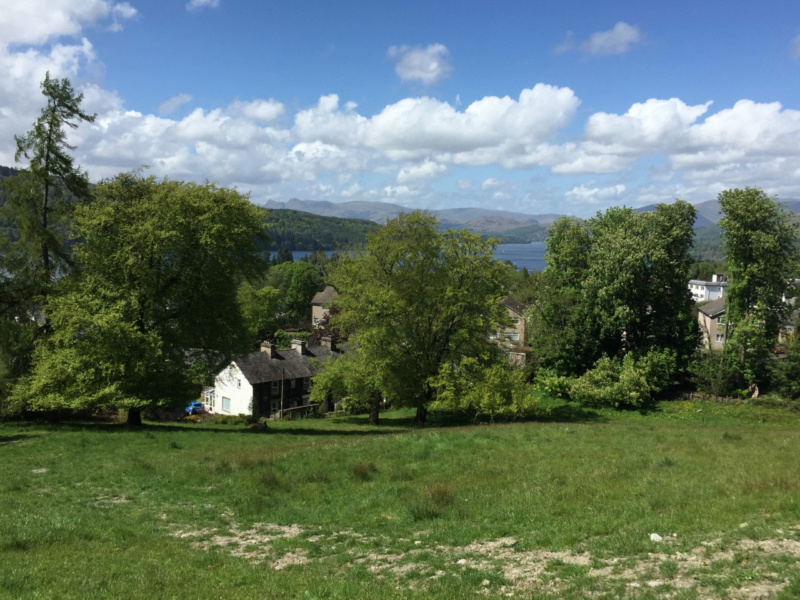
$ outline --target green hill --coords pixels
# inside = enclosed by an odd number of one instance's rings
[[[381,226],[371,221],[361,219],[332,217],[315,215],[310,213],[287,209],[267,209],[269,227],[267,231],[275,249],[284,246],[292,250],[328,250],[363,245],[367,234],[378,229]]]

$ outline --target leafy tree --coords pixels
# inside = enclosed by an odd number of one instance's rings
[[[25,135],[16,137],[16,160],[30,159],[30,168],[18,171],[5,170],[0,193],[2,204],[0,208],[0,403],[6,398],[15,381],[29,371],[34,342],[49,332],[48,315],[41,310],[57,273],[63,273],[69,262],[69,253],[65,240],[68,227],[69,209],[76,199],[84,200],[88,195],[88,181],[85,173],[76,167],[68,151],[74,149],[66,143],[66,128],[76,128],[82,121],[90,122],[95,119],[81,110],[82,94],[75,94],[67,79],[52,80],[48,73],[42,83],[42,92],[48,102],[31,130]]]
[[[238,300],[247,330],[250,342],[254,347],[261,342],[271,338],[278,326],[278,317],[280,310],[282,294],[280,290],[269,286],[265,286],[258,288],[248,281],[244,281],[238,291]]]
[[[436,218],[425,212],[412,212],[388,221],[385,227],[367,236],[367,247],[351,256],[343,256],[331,279],[340,294],[337,303],[340,310],[333,322],[357,344],[365,362],[379,376],[379,387],[392,403],[417,407],[417,422],[424,423],[427,413],[427,408],[436,397],[435,381],[444,364],[458,364],[466,356],[489,362],[497,350],[488,338],[506,318],[501,301],[505,293],[506,269],[492,257],[495,243],[463,230],[439,233]]]
[[[786,211],[759,188],[725,190],[719,196],[720,209],[723,215],[719,222],[730,275],[726,296],[728,335],[726,351],[735,353],[739,361],[739,387],[762,383],[765,379],[772,349],[776,341],[780,325],[787,320],[791,307],[784,298],[794,296],[792,278],[796,277],[799,257],[797,228]]]
[[[133,172],[99,184],[93,204],[80,206],[75,215],[77,273],[60,281],[46,308],[53,324],[54,334],[36,349],[33,374],[18,387],[16,393],[36,409],[127,407],[129,424],[139,424],[142,408],[177,404],[196,396],[203,378],[232,354],[248,347],[236,296],[240,278],[259,272],[263,259],[259,243],[264,230],[263,213],[235,191],[208,184],[202,185],[142,177]]]
[[[27,243],[39,242],[41,254],[41,276],[45,285],[49,284],[59,261],[65,258],[61,240],[50,224],[50,213],[54,208],[52,203],[61,199],[65,189],[81,200],[88,196],[88,176],[74,165],[73,159],[66,151],[75,149],[66,142],[67,133],[65,127],[76,129],[81,121],[94,122],[95,116],[82,112],[80,105],[83,99],[83,94],[76,95],[68,79],[50,79],[49,71],[41,85],[47,103],[33,129],[23,136],[15,136],[17,148],[14,160],[18,161],[23,157],[30,160],[29,171],[31,182],[39,193],[14,195],[14,200],[8,200],[16,205],[17,222]],[[30,205],[38,200],[38,206]]]
[[[379,424],[379,413],[384,396],[382,392],[380,372],[374,368],[374,362],[357,346],[344,355],[330,358],[314,379],[310,400],[321,404],[329,398],[346,410],[354,412],[369,412],[369,422],[375,425]]]
[[[670,205],[659,205],[654,212],[643,213],[624,208],[612,208],[587,221],[565,218],[553,224],[547,244],[547,266],[541,278],[542,291],[529,313],[530,335],[534,361],[538,367],[555,370],[559,375],[581,375],[603,357],[622,358],[631,352],[637,359],[652,351],[671,350],[676,354],[675,367],[679,373],[686,370],[697,343],[697,326],[691,312],[691,300],[686,285],[692,261],[690,254],[695,209],[686,202],[678,201]]]

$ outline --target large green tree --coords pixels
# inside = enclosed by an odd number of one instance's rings
[[[349,334],[361,357],[378,376],[381,389],[392,403],[416,407],[418,422],[425,422],[428,406],[436,397],[436,380],[445,364],[458,365],[465,356],[488,361],[496,354],[496,346],[488,339],[505,317],[501,300],[505,294],[506,268],[493,258],[494,242],[463,230],[440,233],[436,219],[428,213],[412,212],[391,220],[381,229],[368,235],[366,248],[352,255],[343,256],[331,279],[340,294],[336,302],[340,310],[333,323]]]
[[[3,204],[0,208],[0,222],[6,225],[0,232],[0,404],[16,379],[28,371],[34,342],[50,331],[47,315],[42,309],[57,274],[64,275],[70,261],[66,238],[69,225],[69,213],[76,200],[85,200],[88,195],[88,178],[75,164],[68,151],[75,149],[66,142],[68,128],[75,129],[82,122],[91,122],[95,118],[81,110],[82,94],[76,94],[67,79],[51,79],[48,72],[41,86],[47,102],[32,130],[22,136],[16,136],[16,160],[29,159],[29,167],[2,181]]]
[[[35,350],[33,374],[18,386],[17,393],[35,409],[126,407],[130,424],[140,423],[142,408],[171,405],[196,396],[203,378],[235,352],[247,349],[248,342],[236,297],[241,278],[263,271],[263,213],[235,190],[166,180],[159,181],[132,173],[99,184],[93,204],[80,206],[75,212],[76,274],[61,279],[46,307],[55,332]]]
[[[789,213],[760,189],[749,187],[724,191],[718,196],[722,215],[720,223],[730,278],[726,294],[728,333],[727,352],[735,353],[739,360],[739,386],[763,383],[766,376],[772,348],[776,342],[780,326],[787,321],[792,306],[785,299],[795,295],[793,279],[797,277],[799,260],[797,227]]]
[[[693,236],[694,208],[686,202],[678,201],[669,205],[660,205],[652,212],[639,212],[626,208],[612,208],[585,222],[566,217],[553,225],[547,243],[547,266],[542,277],[543,290],[530,312],[531,334],[537,366],[553,369],[564,375],[581,375],[602,357],[621,358],[630,353],[639,358],[651,351],[668,350],[675,353],[677,370],[683,373],[697,344],[697,325],[691,313],[691,302],[686,283],[692,262],[690,252]]]

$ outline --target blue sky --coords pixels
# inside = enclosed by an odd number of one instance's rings
[[[389,201],[420,208],[477,206],[535,213],[561,212],[586,216],[612,205],[639,206],[680,197],[695,202],[711,199],[724,188],[754,185],[785,199],[800,198],[800,5],[791,1],[740,2],[447,2],[249,2],[233,0],[29,0],[0,0],[0,134],[0,164],[13,164],[13,135],[27,131],[42,105],[37,86],[46,72],[72,80],[99,119],[71,134],[77,159],[94,181],[147,163],[154,175],[236,186],[257,201],[290,199]]]

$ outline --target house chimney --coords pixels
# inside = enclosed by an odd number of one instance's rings
[[[295,351],[302,356],[305,351],[306,342],[302,340],[298,339],[292,339],[291,344],[291,348]]]
[[[320,338],[320,345],[326,348],[332,352],[336,351],[336,346],[334,341],[331,336],[324,336]]]
[[[275,344],[269,341],[265,341],[261,343],[261,352],[267,353],[270,358],[274,357],[275,349]]]

